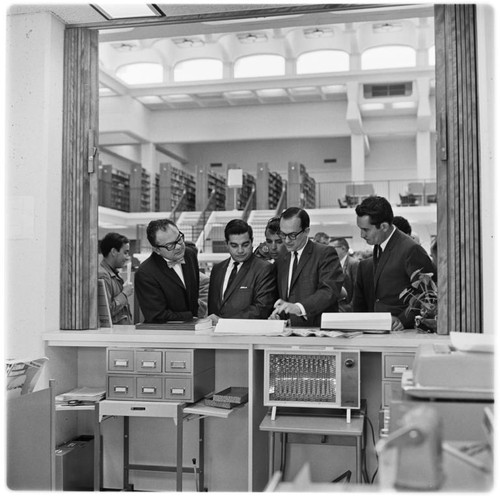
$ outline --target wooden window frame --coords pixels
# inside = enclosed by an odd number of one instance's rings
[[[439,309],[438,314],[438,332],[445,335],[452,331],[467,332],[483,332],[481,247],[478,114],[476,32],[476,5],[435,5],[436,65],[437,173],[438,200],[437,213]],[[67,27],[65,35],[65,61],[62,210],[61,283],[61,306],[60,323],[61,329],[81,330],[97,328],[98,213],[97,200],[97,174],[94,169],[98,139],[98,28],[102,26]],[[294,11],[299,12],[336,8],[332,6],[298,6]],[[237,18],[256,16],[257,11],[233,14]],[[193,17],[192,21],[199,22],[201,16],[213,21],[216,13]],[[290,12],[290,8],[272,9],[274,15]],[[113,27],[132,24],[134,23],[113,23]],[[229,18],[223,12],[218,18]]]

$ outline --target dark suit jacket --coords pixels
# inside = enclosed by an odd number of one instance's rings
[[[354,289],[352,303],[352,312],[374,312],[374,307],[375,303],[374,292],[373,265],[373,257],[360,260],[358,267]]]
[[[272,312],[274,303],[277,299],[276,278],[276,270],[274,265],[253,255],[242,264],[232,284],[227,290],[223,298],[222,289],[226,271],[232,257],[215,265],[211,271],[208,301],[208,314],[214,314],[223,318],[254,319],[267,319]]]
[[[306,318],[293,315],[283,317],[290,318],[292,327],[302,327],[306,326],[319,327],[321,323],[321,313],[338,311],[338,301],[343,281],[343,273],[337,253],[333,247],[320,244],[308,240],[300,258],[297,270],[291,283],[291,290],[288,296],[288,277],[290,261],[292,253],[288,252],[277,260],[278,293],[281,299],[294,303],[302,303],[306,312]]]
[[[434,264],[425,250],[411,238],[400,231],[396,229],[384,250],[374,273],[374,311],[379,312],[389,312],[398,318],[406,329],[414,328],[414,321],[415,313],[406,314],[407,305],[399,297],[400,293],[411,285],[410,278],[414,271],[421,269],[425,272],[435,272]]]
[[[343,269],[344,275],[344,279],[343,286],[346,291],[347,295],[344,300],[339,301],[339,311],[344,312],[352,312],[352,301],[353,297],[354,289],[359,262],[358,260],[351,256],[347,255],[344,265]]]
[[[139,304],[146,323],[163,323],[174,320],[186,321],[198,316],[199,274],[198,262],[196,255],[192,249],[186,248],[185,253],[185,264],[181,264],[186,288],[173,268],[169,268],[164,258],[153,252],[139,267],[135,275],[134,285]]]

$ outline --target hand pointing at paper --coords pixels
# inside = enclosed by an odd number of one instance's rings
[[[272,313],[269,317],[269,319],[281,319],[280,315],[282,312],[288,315],[292,314],[295,315],[302,315],[302,311],[299,305],[295,303],[288,302],[282,299],[278,299],[274,304],[274,309]]]

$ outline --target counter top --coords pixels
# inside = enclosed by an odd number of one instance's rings
[[[138,330],[133,326],[117,326],[109,329],[85,330],[60,330],[43,333],[42,338],[49,346],[70,347],[106,347],[110,346],[133,347],[167,347],[225,349],[263,349],[271,347],[309,346],[318,347],[329,347],[341,349],[359,349],[363,351],[401,351],[414,352],[419,345],[426,343],[435,343],[450,344],[449,336],[432,334],[423,334],[410,330],[386,334],[364,334],[351,337],[325,337],[271,336],[229,335],[221,336],[196,334],[191,331]]]

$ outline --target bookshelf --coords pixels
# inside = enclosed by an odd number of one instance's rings
[[[196,211],[205,211],[208,205],[208,201],[213,191],[214,193],[214,202],[210,209],[211,211],[216,210],[225,210],[226,186],[226,179],[222,176],[216,173],[212,172],[201,166],[197,168],[196,187]]]
[[[120,170],[113,169],[111,165],[99,165],[98,173],[99,185],[98,201],[99,205],[117,210],[128,212],[130,211],[130,175]]]
[[[256,209],[261,210],[273,210],[277,208],[283,190],[284,184],[282,177],[276,172],[270,171],[268,163],[258,163],[257,168],[256,193]]]
[[[308,174],[305,166],[297,162],[289,162],[288,173],[288,188],[287,195],[288,199],[287,203],[289,207],[296,206],[312,209],[316,208],[316,181]]]
[[[195,206],[196,186],[194,176],[181,169],[175,167],[170,163],[160,163],[159,186],[159,211],[172,211],[178,204],[182,198],[181,211],[195,211]]]

